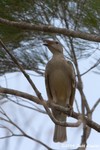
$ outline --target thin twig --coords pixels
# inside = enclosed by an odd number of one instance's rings
[[[15,123],[11,120],[11,119],[6,113],[3,109],[4,108],[0,107],[2,111],[2,114],[8,119],[6,119],[2,117],[0,117],[0,119],[11,124],[19,130],[22,134],[15,134],[12,132],[11,131],[12,130],[9,130],[11,134],[12,133],[13,134],[8,136],[2,137],[0,137],[0,139],[2,139],[14,136],[16,135],[17,136],[23,136],[36,142],[37,142],[42,145],[48,149],[52,150],[54,150],[42,142],[32,137],[25,133],[25,131],[24,131]]]
[[[45,114],[48,114],[46,112],[35,105],[34,106],[34,107],[28,106],[24,104],[22,104],[18,102],[16,102],[16,101],[9,98],[8,98],[10,101],[16,104],[25,108],[26,108],[37,111],[38,112]],[[34,108],[35,106],[37,108]],[[24,101],[25,103],[25,100]]]
[[[52,107],[68,115],[69,116],[74,117],[72,118],[78,119],[80,115],[80,114],[73,111],[71,116],[70,111],[70,109],[63,107],[53,103],[52,104],[48,104],[48,102],[43,100],[45,102],[43,103],[36,97],[29,94],[26,94],[26,93],[15,90],[4,88],[0,88],[0,93],[10,94],[25,98],[31,101],[44,106],[45,103],[45,107],[49,107],[52,108]],[[88,118],[84,116],[84,118],[86,122],[87,125],[97,131],[100,132],[100,125],[96,123]],[[69,125],[67,123],[63,123],[58,121],[52,116],[53,117],[52,121],[57,124],[59,124],[63,126],[63,125],[65,126]]]
[[[100,98],[99,98],[94,105],[91,110],[91,112],[92,114],[100,102]]]
[[[96,63],[86,71],[83,73],[79,75],[83,76],[84,75],[96,67],[100,64],[100,59],[98,59]]]
[[[17,59],[13,56],[7,48],[2,41],[1,39],[0,42],[0,43],[6,52],[11,58],[13,61],[17,66],[26,78],[27,80],[30,84],[36,93],[39,98],[41,95],[40,93],[33,82],[30,77],[25,71],[22,66],[18,63]]]
[[[38,89],[37,89],[35,85],[28,74],[24,71],[23,67],[19,64],[17,60],[10,52],[7,48],[2,41],[1,39],[0,42],[2,46],[7,53],[11,58],[13,61],[17,66],[26,78],[34,90],[37,96],[41,101],[41,102],[45,109],[52,121],[54,121],[54,119],[53,115],[47,106],[44,100],[43,99],[42,95],[41,94]],[[57,121],[58,122],[55,118],[55,123]]]

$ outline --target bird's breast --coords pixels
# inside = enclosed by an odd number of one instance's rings
[[[66,73],[67,72],[61,69],[55,69],[55,71],[53,71],[50,75],[49,84],[50,82],[50,87],[52,87],[51,89],[52,95],[55,95],[56,99],[60,102],[58,102],[59,104],[62,100],[63,103],[63,101],[66,102],[66,99],[70,97],[70,95],[71,89],[70,84],[71,86],[70,81]]]

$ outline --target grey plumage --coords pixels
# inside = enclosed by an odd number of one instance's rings
[[[44,45],[46,45],[53,54],[53,56],[52,58],[47,64],[45,72],[45,81],[48,98],[49,101],[60,105],[66,107],[67,104],[69,104],[72,108],[75,94],[75,74],[74,69],[72,63],[66,60],[65,59],[63,53],[63,48],[61,44],[59,42],[55,41],[45,40]],[[56,142],[64,142],[66,139],[67,141],[66,129],[67,128],[59,125],[55,125],[54,139],[52,139]],[[63,121],[65,122],[67,116],[63,113],[59,111],[52,109],[52,112],[55,118],[59,121]]]

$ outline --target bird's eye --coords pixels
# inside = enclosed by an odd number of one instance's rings
[[[59,44],[59,42],[56,42],[56,44]]]

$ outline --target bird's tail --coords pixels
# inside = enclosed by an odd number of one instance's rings
[[[59,125],[55,125],[54,138],[53,137],[54,142],[63,142],[67,140],[66,127],[61,126]]]
[[[63,142],[67,140],[67,138],[66,127],[58,125],[55,125],[54,136],[53,141],[56,142]],[[68,117],[66,115],[58,111],[53,111],[53,114],[55,118],[59,121],[64,122],[66,121],[66,117]]]

